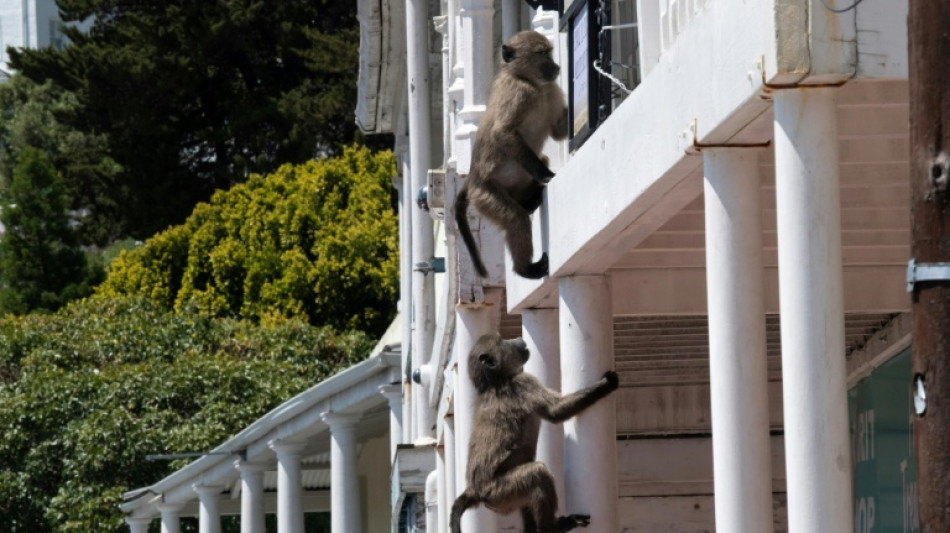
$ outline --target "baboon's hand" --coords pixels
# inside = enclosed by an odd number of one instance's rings
[[[619,384],[619,378],[616,372],[611,370],[606,372],[603,377],[606,382],[607,386],[611,391],[617,389]]]
[[[590,515],[571,514],[573,515],[563,516],[558,518],[557,525],[558,530],[562,532],[570,531],[578,527],[587,527],[590,523]]]

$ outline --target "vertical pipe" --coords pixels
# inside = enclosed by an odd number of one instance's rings
[[[785,89],[774,92],[776,194],[787,482],[789,530],[795,533],[843,532],[852,530],[851,468],[846,390],[838,154],[836,112],[836,90],[832,88]]]
[[[520,30],[521,3],[517,0],[502,0],[502,29],[501,42],[507,42],[508,39]]]
[[[357,454],[355,429],[359,416],[328,412],[322,414],[322,419],[330,426],[331,448],[331,533],[348,533],[362,531],[360,507],[360,499],[357,464]]]
[[[414,197],[427,183],[427,174],[431,164],[431,114],[428,58],[429,50],[429,29],[428,0],[406,0],[408,101],[408,113],[410,156],[409,160],[411,180],[410,195]],[[420,266],[426,264],[434,254],[433,220],[417,208],[412,217],[412,309],[413,331],[412,357],[413,369],[420,369],[429,362],[435,331],[435,304],[434,273]],[[413,394],[415,437],[432,436],[434,420],[427,389],[421,384],[412,383]]]
[[[467,470],[469,447],[477,393],[471,380],[468,365],[469,353],[477,341],[482,335],[495,331],[491,319],[491,312],[489,304],[476,307],[457,307],[457,335],[455,347],[458,364],[458,380],[455,398],[456,446],[459,471],[463,473]],[[497,531],[497,517],[483,506],[467,510],[462,518],[462,531],[484,533],[492,533]],[[459,493],[468,485],[464,473],[459,480]],[[500,306],[500,297],[492,304]]]
[[[565,486],[567,490],[565,514],[591,514],[591,525],[586,531],[590,533],[616,533],[619,529],[617,509],[618,501],[616,427],[616,394],[611,394],[564,424],[565,441],[564,448]],[[567,394],[593,384],[614,366],[612,305],[609,279],[603,275],[581,275],[559,278],[560,307],[559,318],[562,390]]]
[[[412,284],[412,220],[414,216],[413,197],[411,193],[411,173],[406,154],[398,149],[399,142],[397,138],[397,151],[400,155],[401,180],[399,176],[393,180],[399,194],[400,216],[399,221],[400,243],[400,312],[402,323],[401,349],[404,393],[402,397],[402,408],[403,420],[401,442],[410,443],[415,440],[413,421],[412,387],[407,375],[413,365],[411,360],[412,352],[413,323]]]
[[[716,530],[740,533],[771,532],[773,526],[764,298],[762,255],[759,157],[755,150],[745,149],[704,149],[706,266],[709,324],[710,370]]]
[[[301,454],[304,448],[304,443],[272,441],[269,444],[270,448],[276,452],[278,477],[277,484],[277,511],[278,533],[298,533],[303,530],[302,489]],[[335,492],[331,489],[331,495]]]
[[[522,315],[523,338],[530,352],[530,356],[525,366],[525,371],[537,377],[546,386],[560,393],[561,387],[561,369],[558,325],[558,309],[532,309],[525,311]],[[564,430],[562,425],[542,422],[537,447],[537,459],[546,464],[553,475],[558,496],[558,509],[565,510],[564,481]]]
[[[247,462],[239,459],[235,464],[236,469],[240,471],[241,481],[241,533],[265,533],[264,493],[263,476],[266,469],[265,464]]]
[[[436,466],[437,486],[436,497],[433,504],[436,508],[437,518],[437,532],[446,532],[448,511],[449,507],[445,506],[447,489],[446,484],[446,449],[444,444],[437,447],[436,454]]]
[[[445,419],[443,428],[445,461],[445,481],[446,489],[443,494],[443,505],[449,510],[458,494],[458,479],[460,479],[457,475],[458,470],[457,459],[457,445],[455,437],[455,420],[454,415],[447,415]]]
[[[426,479],[424,493],[425,519],[426,531],[439,531],[438,526],[438,500],[439,496],[438,487],[438,475],[437,471],[431,471]]]

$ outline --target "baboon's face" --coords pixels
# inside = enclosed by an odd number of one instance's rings
[[[478,389],[481,390],[490,384],[509,379],[523,371],[523,367],[529,356],[529,351],[525,343],[521,338],[505,340],[496,334],[488,334],[480,338],[470,353],[469,360],[469,368],[470,374]]]
[[[525,31],[514,35],[502,48],[502,59],[514,76],[537,82],[548,83],[556,80],[560,70],[559,65],[552,59],[552,47],[547,38],[535,31]]]

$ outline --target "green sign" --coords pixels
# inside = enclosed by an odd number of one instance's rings
[[[911,374],[910,350],[908,349],[891,359],[848,391],[849,414],[851,431],[854,493],[854,525],[856,533],[911,533],[920,531],[918,518],[916,460],[914,450],[912,425]]]

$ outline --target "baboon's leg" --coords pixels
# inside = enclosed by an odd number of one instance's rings
[[[548,261],[546,253],[535,263],[531,263],[533,252],[531,229],[529,214],[515,199],[501,188],[488,183],[481,190],[469,189],[469,198],[471,205],[475,206],[482,215],[488,218],[504,230],[506,237],[506,242],[514,264],[514,271],[523,277],[531,279],[538,279],[548,274]]]
[[[518,466],[493,481],[482,499],[492,508],[504,513],[510,512],[517,508],[528,507],[533,517],[533,521],[537,531],[548,533],[559,531],[556,515],[557,501],[554,480],[551,474],[542,462],[536,461]]]
[[[534,517],[534,513],[532,507],[524,507],[521,509],[521,513],[523,520],[523,529],[524,533],[538,533],[538,529]]]
[[[543,202],[543,194],[544,186],[537,182],[533,182],[524,195],[524,201],[521,202],[521,205],[529,214],[534,212]]]
[[[532,264],[533,248],[531,223],[527,212],[522,210],[512,221],[505,234],[506,242],[514,264],[514,271],[521,276],[532,279],[537,279],[547,274],[547,260],[545,256],[536,263]]]

